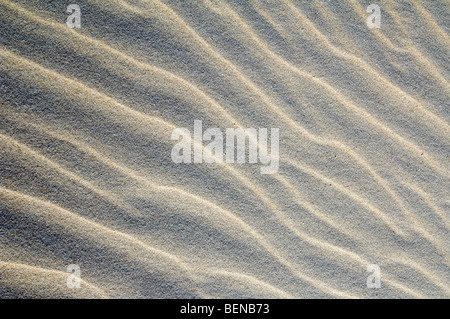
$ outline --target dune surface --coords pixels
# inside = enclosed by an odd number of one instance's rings
[[[66,26],[68,1],[28,0],[0,0],[0,277],[0,298],[450,298],[450,262],[449,258],[450,166],[449,1],[375,1],[381,7],[381,28],[370,28],[366,23],[370,1],[219,1],[81,0],[81,29]],[[261,174],[259,163],[174,163],[171,158],[173,129],[193,128],[194,120],[202,120],[204,128],[279,128],[279,170],[273,174]],[[81,278],[80,288],[68,287],[68,265],[79,265]],[[381,288],[370,288],[367,284],[370,264],[380,267]]]

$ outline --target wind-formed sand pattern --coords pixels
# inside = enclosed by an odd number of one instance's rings
[[[71,29],[66,25],[68,1],[0,1],[0,298],[341,298],[449,298],[450,292],[449,233],[450,190],[449,31],[450,1],[376,1],[382,10],[381,29],[366,26],[368,1],[160,1],[142,0],[80,1],[82,29]],[[170,156],[174,143],[170,135],[175,128],[193,126],[194,120],[203,120],[203,127],[234,128],[263,127],[280,129],[280,165],[277,174],[261,175],[258,164],[174,164]],[[381,267],[381,289],[367,288],[368,264]],[[67,288],[67,266],[80,265],[81,289]]]

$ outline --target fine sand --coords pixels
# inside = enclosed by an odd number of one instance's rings
[[[72,1],[81,5],[81,29],[71,29],[66,25],[68,0],[0,0],[0,298],[450,298],[449,222],[450,200],[450,110],[449,1],[206,1],[99,0]],[[203,128],[280,128],[280,162],[277,174],[261,175],[259,164],[175,164],[171,158],[173,129],[181,127],[192,129],[195,120],[203,120]],[[373,2],[381,6],[381,28],[368,28],[366,7]],[[375,264],[381,269],[381,288],[367,288],[368,266]],[[74,263],[81,268],[81,288],[69,288],[67,267]]]

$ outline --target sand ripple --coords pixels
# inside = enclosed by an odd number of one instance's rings
[[[449,37],[446,23],[449,2],[385,1],[382,5],[382,29],[369,29],[365,22],[367,15],[361,1],[250,1],[247,5],[217,1],[188,2],[135,0],[82,1],[82,29],[70,29],[65,25],[67,1],[0,1],[0,175],[0,297],[159,298],[446,298],[450,297],[449,228],[450,188]],[[280,168],[277,174],[261,175],[257,165],[209,164],[178,165],[171,162],[171,132],[178,127],[192,128],[194,119],[201,119],[207,127],[280,127]],[[66,268],[71,264],[81,265],[82,289],[68,289]],[[382,288],[366,288],[367,265],[376,264],[381,268]]]

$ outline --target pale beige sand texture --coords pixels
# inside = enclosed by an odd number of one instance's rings
[[[0,0],[0,294],[0,298],[444,298],[450,297],[449,230],[450,188],[449,35],[450,1],[376,1],[382,12],[381,29],[369,29],[366,23],[368,1],[157,1],[143,0],[81,1],[82,29],[69,29],[66,24],[68,1]],[[173,164],[171,132],[178,127],[193,129],[194,120],[202,120],[204,128],[280,128],[280,167],[277,174],[261,175],[259,164]],[[381,289],[367,288],[367,266],[373,264],[381,268]],[[81,289],[71,289],[66,285],[70,263],[81,266]]]

